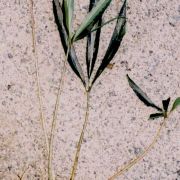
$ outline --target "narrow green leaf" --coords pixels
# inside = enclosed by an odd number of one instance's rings
[[[150,114],[149,119],[149,120],[153,120],[161,117],[164,117],[164,114],[162,113],[156,113],[154,114]]]
[[[171,111],[175,110],[179,105],[180,107],[180,97],[179,97],[174,101]]]
[[[167,100],[163,100],[162,102],[164,111],[167,112],[168,110],[170,100],[170,96]]]
[[[104,70],[113,58],[116,53],[117,52],[119,48],[123,38],[125,34],[126,22],[126,0],[125,0],[121,8],[118,16],[120,17],[117,20],[115,28],[109,44],[108,48],[102,61],[100,66],[97,71],[93,81],[92,84],[94,83]]]
[[[57,25],[59,33],[61,40],[65,53],[67,52],[68,42],[68,37],[67,32],[64,25],[63,20],[63,14],[61,4],[60,5],[59,0],[54,0],[52,1],[53,5],[53,10],[55,21]],[[80,78],[84,85],[85,85],[85,78],[83,72],[76,55],[75,51],[73,47],[71,47],[69,51],[68,59],[68,63],[69,63],[72,69],[79,78]]]
[[[98,29],[103,27],[111,22],[113,22],[113,21],[118,19],[121,18],[126,18],[124,16],[118,17],[120,16],[112,18],[111,19],[101,24],[101,26],[94,27],[90,32],[93,32],[98,30]]]
[[[94,32],[92,32],[88,34],[87,39],[86,55],[86,59],[87,71],[88,77],[89,79],[91,75],[94,68],[95,63],[97,59],[97,57],[99,46],[101,30],[101,28],[99,28]],[[99,0],[90,0],[89,11],[91,11],[91,10],[96,4]],[[101,16],[98,21],[94,26],[93,28],[95,28],[101,26],[102,22],[102,16]]]
[[[72,31],[72,23],[74,8],[74,0],[63,0],[63,7],[62,11],[63,9],[64,19],[64,23],[68,33],[68,34],[71,39]]]
[[[132,79],[127,75],[127,78],[130,86],[138,97],[146,106],[150,106],[156,109],[157,109],[157,110],[162,112],[162,109],[160,108],[152,102],[152,100],[139,88],[141,87],[138,87]]]
[[[75,33],[73,39],[73,41],[76,41],[83,38],[84,37],[90,32],[94,25],[99,20],[106,9],[108,7],[112,0],[100,0],[96,5],[88,14],[85,19]]]

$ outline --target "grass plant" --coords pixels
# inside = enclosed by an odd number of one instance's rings
[[[159,118],[163,118],[163,120],[154,136],[152,141],[144,150],[141,154],[129,161],[126,165],[122,167],[110,177],[109,178],[108,180],[113,180],[117,178],[118,176],[122,175],[146,156],[149,151],[154,147],[160,136],[162,130],[164,126],[165,126],[169,116],[179,105],[180,107],[180,97],[176,98],[174,102],[170,111],[168,111],[169,103],[170,105],[170,99],[172,98],[165,99],[167,100],[162,100],[162,107],[158,107],[147,95],[128,75],[127,74],[127,79],[129,83],[130,86],[137,96],[146,106],[156,109],[157,111],[156,113],[150,114],[149,119],[150,120],[155,120]]]
[[[78,28],[74,31],[73,27],[74,5],[74,0],[52,0],[54,17],[56,23],[63,48],[65,53],[65,57],[59,81],[57,96],[53,113],[53,117],[51,125],[51,129],[49,138],[46,129],[46,122],[43,113],[39,73],[38,60],[36,52],[35,29],[35,25],[33,11],[33,1],[31,0],[32,14],[31,13],[32,24],[33,50],[35,57],[38,98],[40,107],[40,118],[47,148],[48,158],[48,180],[55,180],[55,174],[53,168],[53,154],[54,138],[61,94],[63,89],[64,80],[67,64],[69,64],[73,71],[83,84],[86,97],[86,109],[85,116],[77,146],[69,179],[74,180],[76,176],[77,172],[82,143],[87,126],[89,117],[91,89],[95,86],[96,81],[109,65],[115,55],[120,47],[124,36],[126,32],[126,21],[127,23],[126,13],[127,1],[125,0],[122,5],[117,16],[104,23],[103,20],[103,16],[106,10],[109,6],[112,0],[89,0],[89,12]],[[108,179],[110,180],[114,179],[128,170],[138,162],[153,148],[159,137],[162,129],[165,125],[170,113],[176,109],[180,104],[180,97],[175,100],[170,111],[167,110],[170,102],[170,98],[162,101],[162,107],[158,107],[135,83],[127,74],[127,79],[130,86],[138,97],[144,104],[157,110],[157,112],[150,115],[148,119],[153,120],[161,117],[164,119],[156,133],[152,141],[142,154],[136,157],[115,173]],[[116,19],[116,23],[108,47],[104,53],[104,56],[101,60],[99,67],[95,71],[95,67],[98,58],[99,46],[101,39],[101,31],[104,25]],[[86,73],[83,71],[78,59],[74,45],[76,43],[83,38],[87,38],[86,51],[86,57],[85,61],[86,69]]]
[[[125,34],[126,20],[126,0],[124,2],[119,12],[118,16],[104,23],[102,23],[103,14],[110,4],[112,0],[90,0],[89,7],[89,12],[81,24],[74,33],[72,25],[74,10],[74,0],[63,0],[62,3],[57,0],[53,0],[53,10],[55,19],[59,32],[61,40],[67,59],[67,60],[73,71],[80,79],[84,87],[86,95],[86,110],[85,117],[82,129],[80,135],[71,172],[70,180],[74,180],[76,175],[80,153],[81,147],[88,121],[89,113],[90,96],[91,90],[96,81],[111,61],[118,50]],[[102,26],[116,19],[116,24],[112,36],[110,40],[109,45],[101,62],[99,67],[95,73],[94,68],[96,62],[99,49],[100,38]],[[87,75],[85,76],[81,66],[76,55],[75,49],[73,48],[73,44],[82,39],[87,37],[86,59],[85,64],[86,62]],[[49,151],[52,153],[52,144]],[[94,72],[95,76],[93,76]]]

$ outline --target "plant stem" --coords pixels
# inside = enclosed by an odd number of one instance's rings
[[[36,48],[35,31],[35,20],[33,10],[35,9],[33,8],[34,6],[33,0],[30,0],[31,12],[31,18],[32,34],[32,45],[34,56],[35,62],[36,76],[37,92],[38,99],[39,105],[40,117],[41,125],[43,130],[44,138],[45,138],[47,154],[49,153],[49,143],[47,133],[46,125],[43,111],[42,100],[41,90],[40,85],[39,68],[38,63],[39,65],[38,60],[38,58]]]
[[[83,128],[82,128],[78,143],[76,152],[73,165],[71,173],[70,180],[74,180],[76,175],[76,172],[78,164],[79,157],[82,143],[84,136],[85,131],[87,126],[89,115],[89,103],[90,95],[90,91],[86,90],[86,108],[85,119],[83,124]]]
[[[65,59],[62,70],[61,75],[59,82],[58,91],[56,99],[55,108],[54,108],[52,124],[51,129],[49,142],[49,146],[48,163],[48,180],[53,180],[55,179],[53,171],[52,163],[53,157],[53,149],[54,137],[56,125],[58,111],[60,99],[61,94],[63,90],[64,81],[66,69],[66,66],[68,58],[69,51],[70,47],[68,45],[68,47]]]
[[[129,170],[130,168],[136,164],[142,159],[146,156],[146,155],[154,146],[160,136],[161,131],[165,125],[167,120],[167,118],[164,118],[163,122],[162,123],[158,129],[157,133],[156,134],[153,139],[153,140],[149,145],[149,146],[145,148],[144,152],[132,160],[126,165],[117,172],[112,176],[109,178],[107,179],[109,180],[113,180],[124,173],[124,172]]]

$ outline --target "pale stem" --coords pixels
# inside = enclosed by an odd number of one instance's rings
[[[74,162],[72,168],[70,179],[70,180],[74,180],[75,179],[78,163],[78,162],[80,154],[81,147],[84,136],[85,131],[87,126],[89,115],[89,101],[90,91],[86,91],[86,108],[85,119],[83,124],[83,128],[82,128],[81,132],[77,146],[76,154],[75,155]]]
[[[35,31],[35,20],[33,10],[35,9],[33,8],[34,6],[33,0],[30,0],[31,8],[31,17],[32,33],[32,41],[33,45],[32,45],[34,56],[35,62],[36,76],[37,92],[38,99],[39,105],[40,117],[41,125],[43,130],[44,138],[45,138],[47,154],[49,153],[49,143],[47,133],[46,125],[43,111],[42,100],[41,90],[40,85],[39,68],[38,63],[39,65],[38,61],[38,58],[36,48]]]
[[[58,109],[59,107],[60,97],[63,90],[64,81],[66,69],[66,64],[68,59],[69,49],[70,48],[68,45],[68,47],[65,60],[63,66],[60,79],[59,82],[58,90],[56,99],[55,108],[54,108],[52,124],[51,129],[49,143],[49,147],[48,164],[48,180],[54,180],[55,178],[55,176],[53,172],[52,162],[53,160],[53,149],[54,137],[56,125],[57,119]]]
[[[152,142],[150,143],[148,147],[146,147],[143,153],[136,157],[132,160],[126,165],[117,172],[114,175],[107,179],[109,180],[113,180],[124,173],[125,172],[127,171],[136,164],[142,159],[144,158],[149,151],[153,148],[157,141],[160,136],[160,134],[162,130],[166,123],[167,119],[168,118],[164,118],[164,119],[162,123],[158,129],[158,130],[154,137]]]

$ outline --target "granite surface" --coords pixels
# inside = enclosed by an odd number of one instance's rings
[[[82,147],[76,179],[81,180],[106,180],[121,166],[142,152],[145,147],[150,143],[162,120],[148,121],[148,117],[154,110],[146,107],[140,102],[129,87],[126,78],[127,73],[138,83],[157,104],[161,106],[161,100],[170,97],[174,100],[180,93],[180,4],[178,0],[136,0],[128,2],[128,15],[127,31],[121,47],[113,61],[115,63],[112,69],[107,69],[97,81],[91,92],[90,103],[90,116]],[[37,95],[35,58],[38,58],[42,93],[43,109],[47,123],[47,128],[49,133],[59,80],[63,64],[64,54],[54,20],[52,9],[52,4],[50,0],[34,0],[35,33],[37,57],[32,51],[31,0],[0,0],[0,7],[0,135],[0,180],[18,180],[20,175],[26,170],[23,180],[47,180],[46,169],[47,165],[45,145],[41,125],[39,119],[39,107]],[[54,158],[53,162],[57,180],[65,180],[69,178],[77,143],[84,118],[86,101],[83,86],[68,66],[65,78],[64,89],[61,98],[55,137]],[[118,177],[119,180],[180,180],[180,108],[171,115],[161,134],[160,138],[155,146],[146,157],[122,176]],[[75,5],[74,28],[78,26],[85,16],[88,8],[88,0],[76,0]],[[103,28],[99,57],[99,63],[106,49],[113,30],[114,22]],[[120,0],[113,0],[103,19],[107,20],[115,16],[122,3]],[[85,45],[87,41],[83,40],[75,44],[80,62],[85,70]]]

